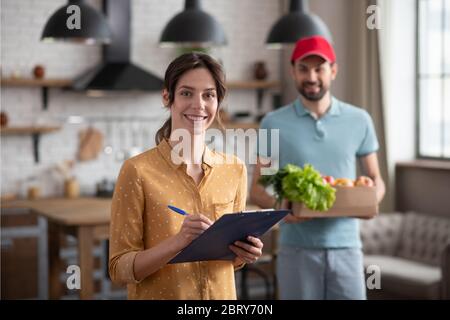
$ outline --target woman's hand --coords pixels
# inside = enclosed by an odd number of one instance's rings
[[[201,234],[207,229],[211,226],[212,222],[211,220],[202,214],[196,215],[187,215],[183,222],[183,223],[177,237],[180,241],[182,248],[186,247],[188,245]]]
[[[232,245],[229,246],[230,250],[234,252],[237,256],[234,261],[234,265],[245,263],[254,263],[262,254],[263,243],[259,238],[248,236],[247,239],[250,243],[246,243],[241,241],[237,241]]]

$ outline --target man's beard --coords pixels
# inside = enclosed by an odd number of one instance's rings
[[[322,99],[327,92],[329,90],[323,86],[321,82],[303,82],[302,84],[297,86],[297,89],[300,94],[306,99],[310,101],[318,101]],[[306,90],[307,85],[312,86],[310,85],[315,85],[319,86],[319,91],[316,93],[308,93]]]

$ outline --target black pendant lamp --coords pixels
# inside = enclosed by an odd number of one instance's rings
[[[44,28],[41,38],[41,40],[47,42],[62,41],[87,44],[108,44],[111,39],[111,31],[103,14],[91,6],[86,4],[84,0],[69,0],[68,4],[58,9],[48,20]],[[71,16],[79,12],[80,16],[80,21],[79,28],[73,28],[72,26],[68,27],[68,20],[70,26]]]
[[[226,45],[227,42],[225,34],[221,26],[214,17],[202,10],[201,1],[199,0],[185,0],[185,9],[176,15],[168,22],[163,31],[160,40],[161,46],[209,47]]]
[[[309,8],[307,0],[291,0],[289,13],[285,15],[276,22],[271,29],[266,42],[271,47],[276,48],[285,45],[295,43],[301,38],[316,35],[320,35],[326,38],[332,43],[332,36],[326,24],[316,15],[309,13]]]

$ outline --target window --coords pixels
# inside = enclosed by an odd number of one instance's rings
[[[417,87],[418,143],[417,152],[419,157],[450,159],[450,0],[417,0],[418,19],[417,28]]]

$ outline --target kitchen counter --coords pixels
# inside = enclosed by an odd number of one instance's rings
[[[52,221],[68,226],[85,225],[108,224],[110,220],[110,215],[111,199],[107,198],[93,198],[79,198],[75,199],[57,198],[47,198],[32,200],[9,200],[1,203],[1,208],[28,208]]]

